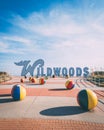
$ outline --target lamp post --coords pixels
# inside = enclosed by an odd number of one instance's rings
[[[95,75],[94,78],[96,86],[97,84],[97,78],[95,77],[98,77],[98,73],[99,73],[97,69],[97,67],[95,67]]]
[[[99,87],[100,85],[100,68],[98,72],[99,76],[98,74],[99,80]]]
[[[103,76],[103,69],[104,68],[100,67],[101,75],[100,73],[101,77],[101,79],[99,76],[100,83],[100,87],[102,82]]]
[[[93,69],[94,68],[90,67],[91,78],[91,82],[93,82],[93,75],[94,77]]]

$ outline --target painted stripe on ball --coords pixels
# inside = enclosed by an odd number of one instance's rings
[[[26,94],[26,89],[25,88],[21,86],[20,89],[20,100],[23,100],[25,98]]]
[[[97,104],[98,102],[96,94],[91,90],[88,89],[86,90],[88,94],[88,109],[90,110],[94,108]]]
[[[87,110],[88,110],[88,95],[86,90],[83,90],[79,92],[78,97],[78,101],[81,107],[82,107]]]
[[[70,80],[66,81],[65,86],[67,87],[70,81],[68,81]]]
[[[15,100],[19,100],[20,98],[20,87],[21,86],[17,85],[13,88],[12,92],[12,96],[14,99]]]

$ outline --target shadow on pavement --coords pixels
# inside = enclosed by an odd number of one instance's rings
[[[0,104],[3,103],[7,103],[14,102],[13,98],[3,98],[5,99],[0,99]]]
[[[26,83],[26,85],[38,86],[41,84],[30,83]]]
[[[11,94],[0,94],[0,98],[1,97],[11,96]]]
[[[40,112],[41,115],[50,116],[63,116],[72,115],[79,114],[87,112],[87,111],[80,108],[80,106],[63,106],[61,107],[56,107],[47,109]]]
[[[57,88],[53,89],[47,89],[50,91],[67,91],[69,89],[63,88]]]

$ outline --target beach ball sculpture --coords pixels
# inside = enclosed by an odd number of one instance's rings
[[[22,77],[20,81],[22,84],[24,81]]]
[[[12,96],[14,100],[23,100],[26,96],[26,89],[21,85],[14,85],[11,91],[11,96]]]
[[[29,77],[29,81],[31,82],[32,78],[33,77]]]
[[[45,83],[44,78],[40,78],[39,80],[39,84],[44,84]]]
[[[66,88],[69,89],[73,89],[75,85],[73,82],[74,81],[67,80],[65,84]]]
[[[92,90],[88,89],[83,89],[85,90],[81,90],[78,94],[77,97],[77,101],[80,106],[84,109],[87,110],[91,110],[95,108],[98,102],[98,99],[96,95]]]
[[[35,83],[35,78],[32,78],[31,81],[33,83]]]

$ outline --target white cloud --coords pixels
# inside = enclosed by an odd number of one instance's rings
[[[1,40],[0,45],[1,50],[2,49],[5,49],[9,46],[6,44],[4,44]]]
[[[18,48],[15,50],[8,48],[2,48],[4,47],[0,48],[0,53],[7,53],[8,54],[9,53],[16,54],[20,53],[18,54],[23,54],[24,50],[22,49],[18,49]]]
[[[72,15],[70,14],[65,13],[67,14],[64,13],[66,12],[61,13],[61,14],[56,12],[52,10],[47,16],[44,14],[39,13],[41,14],[39,14],[35,13],[31,14],[28,18],[24,19],[23,18],[19,16],[14,20],[13,24],[15,24],[24,29],[31,32],[36,33],[43,36],[56,37],[67,37],[71,34],[81,34],[86,32],[85,28],[73,20]],[[14,22],[17,21],[19,22]]]
[[[4,39],[2,38],[0,42],[0,52],[5,53],[9,53],[18,54],[18,51],[21,55],[22,54],[26,51],[25,48],[16,48],[14,49],[10,47],[10,43],[7,41],[10,40],[12,41],[14,39],[11,37],[5,37]]]
[[[25,44],[23,48],[15,48],[17,49],[19,53],[23,53],[26,54],[26,58],[42,57],[46,59],[51,63],[54,61],[54,64],[58,62],[60,64],[79,64],[77,65],[88,64],[104,64],[104,60],[103,59],[104,55],[103,51],[104,45],[104,36],[103,38],[104,30],[104,25],[103,23],[104,19],[103,15],[99,15],[99,17],[92,16],[94,15],[90,13],[90,17],[86,15],[86,19],[80,14],[76,12],[76,14],[71,14],[70,12],[57,10],[52,9],[48,14],[42,13],[33,13],[26,18],[22,18],[21,16],[15,16],[15,17],[12,21],[13,25],[18,28],[20,29],[18,33],[14,34],[11,34],[11,36],[4,36],[5,44],[6,48],[4,48],[4,51],[15,53],[16,53],[15,50],[8,48],[9,45],[7,41],[9,41],[8,40],[16,42],[15,41]],[[75,17],[78,16],[79,20]],[[11,32],[12,30],[14,28],[11,28]]]
[[[3,39],[7,41],[11,41],[23,43],[27,45],[31,44],[31,41],[29,39],[21,37],[22,36],[4,36]]]

